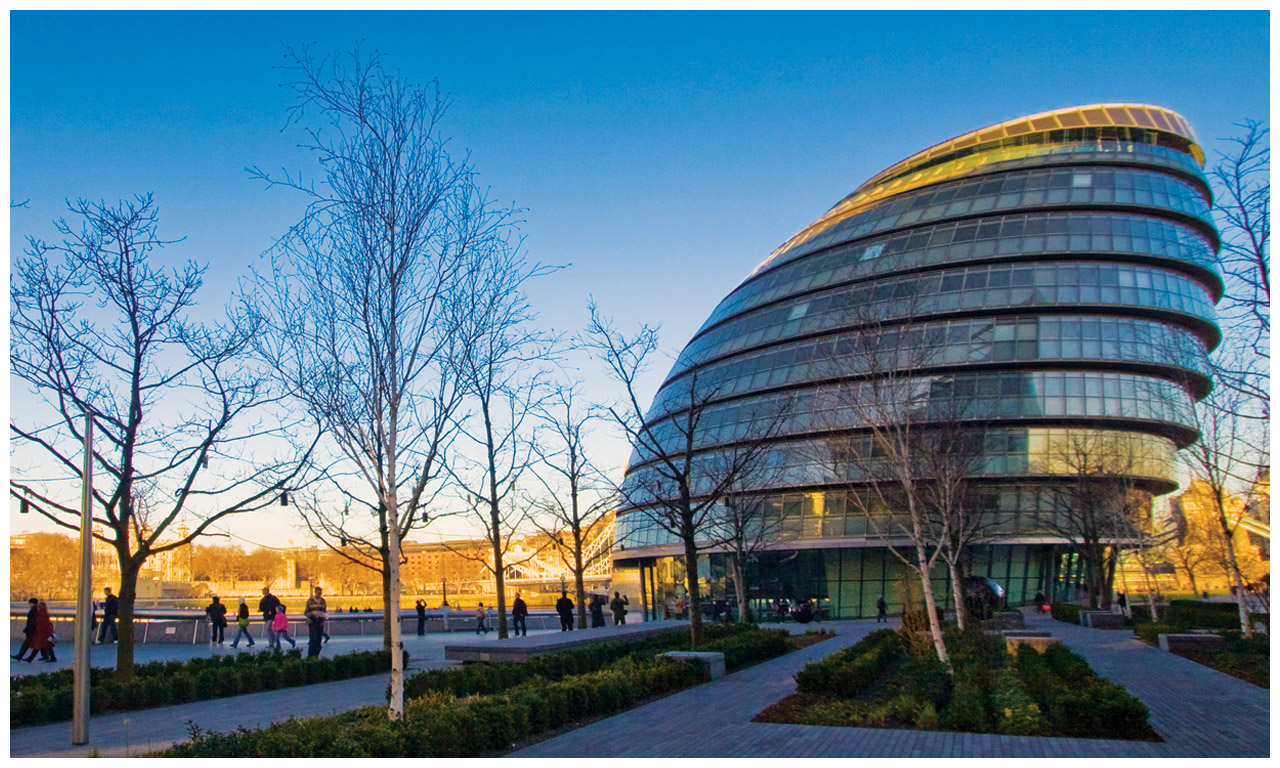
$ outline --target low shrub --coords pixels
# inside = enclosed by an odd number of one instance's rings
[[[1082,610],[1087,610],[1087,608],[1073,604],[1061,603],[1053,603],[1050,607],[1051,618],[1071,624],[1079,624],[1079,615]]]
[[[90,707],[93,714],[128,711],[230,696],[246,693],[378,673],[390,669],[390,654],[384,651],[361,651],[327,659],[303,659],[297,650],[285,654],[269,651],[195,659],[184,662],[151,662],[136,666],[134,675],[128,682],[118,682],[111,668],[91,669]],[[72,718],[72,670],[60,670],[56,672],[11,678],[11,727],[61,721]]]
[[[256,731],[241,730],[227,734],[206,733],[193,728],[192,740],[157,754],[164,757],[471,757],[508,749],[516,742],[583,718],[607,715],[629,707],[644,697],[698,684],[703,677],[699,665],[659,657],[644,661],[628,657],[607,668],[554,680],[534,676],[500,694],[457,698],[444,691],[427,691],[407,702],[403,721],[389,722],[380,708],[367,708],[337,716],[291,720]]]
[[[826,693],[839,696],[851,697],[876,680],[893,661],[901,655],[899,640],[896,631],[885,629],[871,633],[857,644],[816,662],[808,664],[795,676],[798,691],[802,693]]]
[[[1234,603],[1214,603],[1203,601],[1175,600],[1162,612],[1162,621],[1172,625],[1198,629],[1240,630],[1240,624],[1238,606]]]
[[[994,689],[991,697],[992,709],[995,716],[995,725],[998,732],[1003,734],[1029,736],[1045,735],[1049,733],[1049,727],[1039,706],[1028,692],[1026,685],[1015,669],[1007,668],[996,674]]]
[[[953,681],[953,691],[950,704],[942,715],[948,730],[980,733],[989,731],[989,720],[986,710],[986,698],[979,685],[976,670],[970,666],[956,671]]]
[[[1135,624],[1133,628],[1135,634],[1138,638],[1151,645],[1158,646],[1160,634],[1173,634],[1186,632],[1188,628],[1164,623],[1147,622],[1143,623]]]

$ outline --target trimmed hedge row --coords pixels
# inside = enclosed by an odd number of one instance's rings
[[[1212,603],[1203,601],[1175,600],[1162,612],[1161,618],[1162,622],[1177,626],[1202,629],[1240,630],[1239,608],[1236,603]]]
[[[136,667],[134,678],[123,683],[114,680],[109,669],[94,669],[91,675],[90,706],[93,715],[116,711],[130,711],[338,680],[376,674],[390,669],[390,653],[386,651],[362,651],[331,657],[302,658],[299,650],[283,654],[267,651],[256,654],[236,654],[179,662],[154,662]],[[11,678],[11,727],[69,720],[72,715],[73,687],[69,670],[32,676],[38,679]]]
[[[459,669],[441,669],[424,671],[408,679],[405,686],[405,698],[414,698],[432,691],[446,692],[458,696],[494,694],[506,690],[534,677],[554,679],[596,671],[617,660],[629,656],[652,656],[665,651],[689,649],[689,632],[683,629],[674,629],[646,639],[588,647],[535,657],[521,664],[506,662],[467,665]],[[769,632],[781,635],[778,641],[762,641],[758,636],[767,634],[751,624],[705,626],[703,645],[697,650],[718,651],[726,653],[726,665],[730,670],[768,656],[753,655],[755,651],[740,652],[734,642],[755,646],[764,642],[783,645],[774,655],[786,652],[785,642],[786,633],[777,629]],[[735,638],[750,638],[736,642]]]
[[[1054,735],[1071,737],[1152,740],[1159,740],[1148,722],[1149,713],[1145,705],[1121,686],[1097,675],[1082,658],[1060,645],[1051,645],[1042,655],[1028,646],[1020,646],[1016,660],[1016,669],[1028,692],[1048,718]]]
[[[1053,603],[1050,607],[1051,618],[1071,624],[1079,624],[1079,615],[1082,610],[1088,610],[1088,607],[1065,603]]]
[[[797,689],[800,693],[832,695],[850,697],[878,678],[891,663],[902,654],[899,638],[895,630],[883,629],[870,634],[858,643],[815,663],[808,664],[796,675]]]

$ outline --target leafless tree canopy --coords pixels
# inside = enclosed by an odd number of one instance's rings
[[[254,177],[307,196],[305,214],[272,249],[270,269],[257,277],[255,308],[267,326],[257,338],[259,351],[286,384],[289,392],[326,428],[335,458],[328,472],[333,494],[302,507],[308,527],[337,552],[343,542],[356,544],[349,554],[358,563],[372,551],[381,565],[387,610],[399,610],[400,541],[409,531],[430,521],[429,506],[445,477],[445,455],[457,430],[456,415],[467,383],[457,362],[463,349],[458,332],[476,307],[474,271],[510,237],[511,211],[492,205],[476,184],[470,163],[450,157],[440,125],[448,104],[434,84],[419,87],[388,71],[377,53],[318,58],[306,49],[288,49],[290,88],[297,97],[288,124],[307,123],[305,146],[321,167],[319,179],[252,169]],[[398,654],[393,654],[391,717],[399,718],[401,673]],[[398,644],[398,624],[389,621],[386,643]],[[371,511],[371,515],[349,514],[349,504]]]
[[[113,205],[80,201],[68,207],[78,223],[61,220],[55,225],[63,240],[55,245],[31,237],[25,256],[17,262],[11,292],[11,371],[37,394],[48,408],[11,415],[11,433],[16,444],[33,450],[33,466],[11,476],[11,494],[34,502],[31,507],[66,529],[79,528],[79,496],[84,413],[96,415],[94,510],[95,536],[116,550],[121,572],[121,641],[117,668],[123,678],[132,674],[132,612],[138,569],[154,554],[188,544],[228,515],[255,510],[275,502],[282,490],[298,482],[308,447],[293,445],[290,438],[307,430],[274,408],[279,395],[247,356],[252,340],[262,329],[254,316],[232,312],[225,323],[205,326],[186,318],[201,287],[204,268],[192,262],[169,270],[162,265],[164,247],[173,244],[157,236],[158,212],[150,195]],[[174,535],[178,521],[190,523],[186,535]]]

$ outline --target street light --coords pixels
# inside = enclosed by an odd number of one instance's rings
[[[91,605],[92,529],[92,451],[94,422],[92,412],[86,409],[85,416],[84,445],[84,466],[82,482],[81,558],[76,613],[73,676],[73,699],[72,744],[77,745],[87,744],[89,739],[90,689],[90,668],[89,649],[92,629],[90,625]]]

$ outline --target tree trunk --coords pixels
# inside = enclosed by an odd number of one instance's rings
[[[382,564],[380,570],[382,595],[383,601],[384,623],[383,633],[384,651],[393,649],[391,627],[392,601],[390,553],[389,547],[383,553]]]
[[[122,559],[120,563],[120,583],[117,597],[118,601],[117,629],[118,633],[117,658],[115,678],[122,683],[134,677],[134,634],[133,623],[137,591],[138,575],[140,566],[132,564],[131,560]]]
[[[1194,572],[1189,568],[1183,568],[1186,570],[1193,595],[1198,596],[1200,594]]]
[[[740,620],[745,623],[751,622],[752,618],[750,608],[748,604],[745,576],[746,567],[745,562],[745,554],[740,552],[734,552],[731,557],[736,599],[738,604]]]
[[[588,628],[584,572],[585,568],[582,559],[582,544],[580,531],[575,529],[574,566],[573,572],[574,576],[578,613],[578,629],[584,629]]]
[[[404,679],[404,659],[401,640],[400,602],[401,589],[400,568],[401,543],[398,529],[397,504],[394,497],[388,505],[388,539],[389,555],[386,561],[388,568],[388,588],[384,611],[384,626],[387,630],[388,647],[391,653],[391,672],[389,698],[389,719],[394,721],[403,719]]]
[[[923,546],[917,542],[916,551],[926,612],[929,623],[930,632],[938,659],[951,671],[951,665],[945,645],[941,627],[937,613],[928,560]]]
[[[501,541],[500,537],[501,525],[497,504],[493,503],[491,507],[491,521],[493,537],[495,585],[496,589],[497,635],[498,639],[508,639],[506,615],[504,567],[502,560]]]
[[[1253,634],[1250,615],[1247,605],[1245,590],[1245,581],[1239,567],[1234,545],[1234,540],[1220,515],[1224,535],[1226,542],[1226,548],[1230,570],[1229,577],[1236,587],[1236,597],[1241,625],[1242,636],[1246,638],[1252,638]]]
[[[684,539],[686,570],[686,586],[690,604],[691,638],[691,644],[695,648],[703,642],[703,636],[702,605],[697,570],[698,565],[697,556],[697,550],[692,526],[686,524]]]
[[[952,583],[953,598],[955,602],[957,625],[960,631],[964,631],[966,627],[967,615],[967,608],[965,604],[964,581],[958,562],[948,561],[949,572]]]

